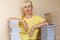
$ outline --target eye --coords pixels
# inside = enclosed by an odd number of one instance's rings
[[[32,7],[30,5],[27,7]]]
[[[26,6],[23,8],[28,8]]]

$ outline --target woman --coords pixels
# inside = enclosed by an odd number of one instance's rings
[[[45,19],[42,18],[42,17],[34,15],[32,13],[33,6],[31,1],[26,1],[23,3],[22,10],[23,8],[22,12],[23,10],[23,16],[19,18],[13,18],[13,17],[8,19],[8,21],[13,20],[20,20],[19,24],[21,29],[21,34],[20,32],[21,40],[36,40],[37,38],[37,34],[39,30],[40,27],[45,25],[49,25],[48,24],[45,20]]]

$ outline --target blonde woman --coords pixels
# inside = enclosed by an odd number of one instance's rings
[[[22,12],[23,10],[23,16],[22,16],[19,18],[15,18],[11,17],[13,18],[8,18],[8,21],[13,20],[20,20],[19,24],[21,29],[21,34],[20,32],[21,40],[36,40],[37,38],[37,34],[39,30],[40,27],[44,25],[48,25],[49,24],[45,21],[46,20],[42,18],[42,17],[34,15],[32,13],[33,6],[31,1],[26,1],[23,3],[22,10],[23,8]]]

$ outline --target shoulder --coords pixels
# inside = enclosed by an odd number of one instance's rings
[[[35,18],[38,20],[44,20],[46,19],[40,16],[36,15],[35,14]]]

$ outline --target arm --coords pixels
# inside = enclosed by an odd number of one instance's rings
[[[8,22],[12,20],[19,20],[20,23],[21,21],[24,25],[24,28],[27,32],[29,28],[28,29],[28,25],[25,20],[18,18],[10,17],[12,18],[8,18],[7,22],[8,20]]]
[[[45,21],[43,22],[33,26],[33,28],[39,28],[45,25],[47,26],[49,24]]]
[[[48,24],[45,20],[44,22],[34,25],[31,29],[30,34],[30,38],[32,36],[34,29],[39,28],[45,25],[49,25]]]
[[[20,20],[20,18],[11,17],[7,19],[8,22],[12,20]]]
[[[28,25],[25,20],[21,21],[23,22],[25,30],[28,31],[29,30]]]

